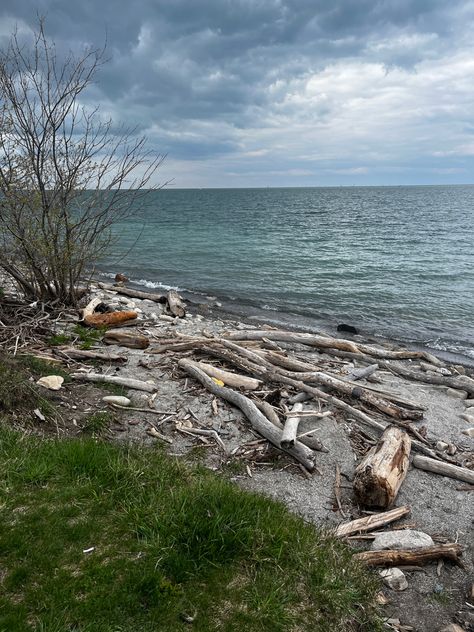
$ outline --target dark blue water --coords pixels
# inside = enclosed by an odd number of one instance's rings
[[[283,313],[296,323],[331,326],[341,322],[349,322],[365,333],[382,335],[474,356],[474,186],[442,186],[438,187],[390,187],[168,190],[152,192],[144,219],[136,217],[119,225],[117,253],[126,252],[140,235],[137,245],[126,257],[118,256],[105,262],[107,270],[125,272],[133,280],[149,287],[172,286],[218,296],[227,306],[252,311],[264,308],[269,319],[278,321]]]

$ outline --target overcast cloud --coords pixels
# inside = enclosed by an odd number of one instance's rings
[[[161,180],[173,179],[175,187],[238,186],[302,186],[368,184],[454,183],[473,182],[474,150],[474,1],[342,0],[113,0],[39,0],[2,0],[0,11],[0,39],[10,32],[15,22],[21,29],[34,24],[36,11],[46,16],[46,32],[61,46],[78,49],[86,43],[101,46],[106,38],[109,62],[101,71],[86,98],[119,121],[138,126],[153,147],[168,157],[160,172]]]

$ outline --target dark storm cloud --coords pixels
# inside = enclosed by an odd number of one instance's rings
[[[364,79],[373,73],[374,81],[385,82],[383,73],[390,73],[391,98],[372,95],[382,107],[398,107],[396,96],[401,87],[393,85],[393,77],[399,75],[404,90],[407,76],[420,72],[419,65],[453,53],[454,42],[462,49],[469,46],[467,25],[472,18],[472,6],[467,2],[388,0],[154,0],[127,2],[123,0],[84,0],[72,3],[66,0],[3,0],[0,10],[3,25],[0,32],[5,35],[14,20],[25,25],[34,25],[36,12],[46,16],[47,33],[60,45],[79,49],[86,43],[101,46],[106,38],[109,61],[101,70],[97,85],[86,95],[92,104],[99,102],[105,111],[146,131],[157,145],[176,160],[221,158],[227,154],[235,161],[229,167],[229,174],[239,169],[239,156],[250,161],[255,151],[269,155],[266,165],[278,160],[284,170],[284,154],[296,165],[313,155],[311,146],[304,147],[304,136],[310,136],[317,127],[339,120],[342,109],[367,97],[374,85]],[[346,144],[345,155],[341,157],[341,171],[348,171],[347,132],[351,124],[343,117],[338,125],[341,134],[346,133],[346,140],[337,138],[324,151],[330,158]],[[414,83],[409,98],[427,100],[422,83]],[[356,95],[360,73],[365,92]],[[354,173],[364,173],[366,168],[355,165]],[[354,152],[370,143],[360,145],[355,141]],[[297,143],[290,133],[302,135]],[[278,129],[276,136],[264,131]],[[356,106],[354,125],[359,120]],[[325,139],[326,129],[317,137]],[[266,163],[259,157],[259,168]],[[429,116],[440,117],[439,110]],[[465,129],[472,123],[464,120]],[[463,102],[470,99],[463,93]]]

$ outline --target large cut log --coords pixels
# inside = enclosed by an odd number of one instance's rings
[[[109,291],[112,291],[122,295],[143,300],[150,300],[159,303],[166,303],[167,298],[165,294],[161,294],[151,293],[124,287],[115,285],[111,285],[102,283],[98,283],[99,288]]]
[[[137,334],[130,334],[125,332],[107,331],[103,337],[103,341],[105,344],[123,346],[128,348],[145,349],[149,346],[150,340],[145,336]]]
[[[281,435],[280,444],[282,448],[288,448],[293,446],[296,440],[297,432],[299,424],[301,417],[297,415],[287,417],[286,421],[285,421],[283,430]],[[303,409],[303,405],[300,403],[295,403],[292,408],[292,412],[295,413],[301,412]]]
[[[255,390],[261,385],[261,381],[254,378],[233,373],[213,366],[203,362],[195,362],[189,361],[206,373],[210,377],[220,380],[227,385],[236,388],[242,388],[250,390]]]
[[[398,427],[389,426],[384,432],[378,444],[370,450],[356,469],[353,486],[358,501],[363,505],[369,507],[378,507],[387,508],[393,503],[408,470],[411,441],[407,433]]]
[[[407,506],[403,506],[384,512],[363,517],[338,526],[334,534],[338,537],[346,537],[351,535],[369,532],[398,520],[402,518],[410,513],[410,508]]]
[[[231,340],[260,340],[264,339],[298,343],[324,349],[327,348],[332,348],[348,352],[366,354],[377,358],[394,359],[410,359],[421,358],[437,366],[442,364],[440,360],[428,352],[420,351],[393,351],[372,346],[353,342],[352,341],[313,334],[292,332],[279,330],[244,330],[232,333],[227,337]]]
[[[185,318],[186,312],[185,305],[178,293],[174,290],[170,290],[167,295],[167,303],[168,311],[174,316],[181,318]]]
[[[83,322],[89,326],[95,328],[117,326],[128,321],[136,319],[138,315],[137,312],[131,311],[115,311],[117,312],[101,313],[95,313],[84,317]]]
[[[438,559],[446,559],[460,565],[460,558],[463,549],[458,543],[446,543],[433,546],[423,547],[408,550],[400,549],[393,549],[374,551],[367,551],[353,555],[355,558],[364,563],[371,566],[388,566],[411,565],[419,566]]]
[[[220,386],[216,383],[193,363],[186,359],[181,359],[178,363],[180,367],[190,375],[196,379],[209,391],[213,394],[224,399],[240,409],[248,419],[255,430],[273,444],[280,448],[280,432],[260,411],[252,401],[242,394],[228,388]],[[309,471],[314,471],[314,452],[301,443],[297,441],[293,447],[285,451],[296,459]]]
[[[453,465],[427,457],[416,455],[413,459],[413,465],[417,468],[466,482],[474,485],[474,471],[460,466]]]
[[[146,382],[129,378],[124,378],[116,376],[111,376],[103,374],[89,373],[72,373],[71,377],[78,380],[100,383],[107,383],[119,385],[131,389],[139,390],[151,393],[153,393],[157,391],[156,385]]]

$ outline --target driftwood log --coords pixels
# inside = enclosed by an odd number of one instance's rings
[[[167,294],[167,308],[170,313],[174,316],[180,318],[185,318],[186,312],[185,305],[178,293],[174,290],[170,290]]]
[[[277,428],[273,425],[249,398],[229,388],[220,386],[216,383],[192,362],[186,359],[181,359],[178,363],[183,370],[196,379],[209,391],[216,396],[224,399],[240,409],[251,423],[252,427],[274,445],[280,447],[280,433]],[[297,441],[293,447],[286,450],[285,451],[297,460],[309,471],[313,471],[315,466],[314,459],[314,452],[301,443]]]
[[[261,381],[250,377],[237,374],[218,368],[203,362],[193,362],[194,365],[212,378],[220,380],[225,384],[234,388],[243,388],[249,390],[255,390],[261,385]]]
[[[72,373],[71,377],[78,380],[100,383],[106,383],[115,384],[126,388],[144,391],[146,392],[153,393],[157,390],[155,385],[144,381],[133,379],[94,373]]]
[[[145,336],[137,334],[133,334],[122,332],[107,331],[103,337],[103,341],[105,344],[122,346],[128,348],[145,349],[149,346],[150,340]]]
[[[106,284],[102,283],[98,283],[98,287],[105,290],[115,292],[122,295],[143,300],[149,300],[153,301],[157,303],[166,303],[166,294],[161,294],[151,293],[115,285]]]
[[[298,428],[301,417],[297,415],[287,417],[286,421],[285,421],[283,430],[281,435],[280,444],[282,448],[288,448],[293,446],[296,440]],[[299,403],[294,404],[291,413],[297,413],[303,411],[303,405]]]
[[[398,520],[404,517],[410,513],[410,508],[407,506],[402,506],[388,511],[360,518],[338,526],[334,534],[338,537],[346,537],[351,535],[369,532]]]
[[[356,469],[353,484],[354,491],[358,500],[363,506],[387,508],[393,503],[408,470],[411,441],[407,433],[398,427],[389,426],[384,432],[378,444],[370,450]]]
[[[136,319],[138,315],[137,312],[131,311],[115,311],[117,312],[99,313],[94,313],[83,318],[83,322],[87,325],[94,328],[117,326],[128,321]]]
[[[463,549],[458,543],[447,543],[438,545],[408,550],[393,549],[374,551],[367,551],[353,555],[355,558],[364,563],[371,566],[389,566],[412,565],[419,566],[438,559],[446,559],[460,565],[460,558]]]
[[[110,353],[106,351],[101,351],[83,350],[70,347],[65,348],[63,347],[52,349],[54,354],[73,359],[83,360],[96,360],[110,362],[126,363],[129,360],[126,356]]]
[[[419,455],[416,455],[413,459],[413,465],[417,468],[466,482],[474,485],[474,471],[467,468],[450,464],[443,462]]]

